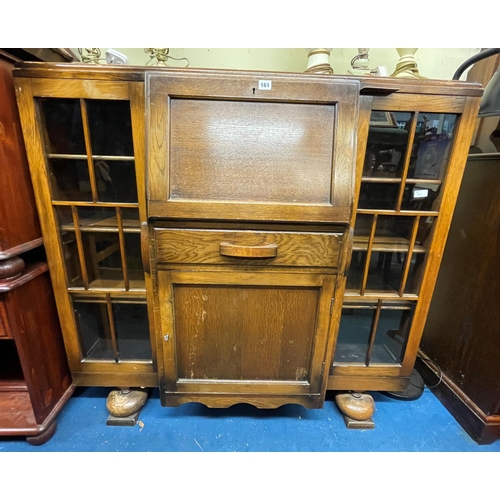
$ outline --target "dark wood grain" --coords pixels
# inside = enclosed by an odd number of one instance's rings
[[[3,295],[0,295],[0,338],[11,338],[12,336],[7,315],[6,307],[5,307]]]
[[[0,132],[0,184],[1,188],[0,203],[0,255],[11,257],[25,250],[28,245],[35,240],[39,242],[42,235],[35,204],[33,191],[20,123],[19,112],[17,107],[12,72],[14,65],[9,61],[0,56]]]
[[[6,304],[11,323],[15,325],[12,331],[12,335],[16,342],[37,420],[39,424],[46,418],[71,385],[71,376],[68,367],[62,339],[61,331],[54,300],[54,294],[48,273],[46,272],[13,290],[6,296]]]
[[[500,154],[476,158],[472,157],[468,160],[438,278],[422,340],[421,348],[424,354],[439,365],[448,379],[448,393],[443,393],[442,398],[451,401],[452,391],[465,402],[461,407],[453,406],[450,411],[457,418],[468,411],[475,412],[475,406],[486,416],[500,416],[500,367],[498,361],[500,354],[500,344],[497,326],[500,322],[500,312],[497,305],[500,297],[500,265],[498,261],[500,208]],[[500,438],[500,428],[496,435]]]

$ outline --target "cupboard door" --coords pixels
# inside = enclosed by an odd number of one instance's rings
[[[273,75],[271,89],[259,90],[259,76],[246,74],[230,79],[214,76],[204,79],[189,78],[178,75],[160,75],[152,72],[149,76],[150,102],[150,121],[149,150],[152,163],[148,189],[150,216],[155,217],[238,220],[327,221],[348,222],[352,203],[352,172],[354,168],[358,93],[358,83],[353,81],[308,79]]]
[[[244,402],[267,408],[277,407],[287,403],[298,403],[310,408],[322,406],[328,370],[324,370],[329,351],[331,309],[336,277],[310,274],[297,274],[167,271],[159,271],[159,306],[161,318],[160,342],[164,367],[160,377],[162,404],[172,406],[191,401],[199,401],[211,407],[225,407]]]

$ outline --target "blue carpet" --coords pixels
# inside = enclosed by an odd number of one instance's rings
[[[42,446],[31,446],[22,438],[0,438],[0,452],[114,452],[118,451],[149,452],[416,452],[500,452],[500,440],[490,445],[477,445],[428,389],[419,400],[408,402],[395,400],[373,392],[376,405],[374,419],[376,427],[372,430],[348,430],[333,400],[333,395],[329,393],[323,409],[309,410],[297,405],[287,405],[275,410],[261,410],[242,404],[226,409],[209,409],[198,403],[189,403],[177,408],[161,407],[157,390],[153,390],[140,416],[141,425],[133,427],[111,427],[106,425],[107,413],[105,403],[109,388],[79,388],[57,417],[58,428],[53,438]]]

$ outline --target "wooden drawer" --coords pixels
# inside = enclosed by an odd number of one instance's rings
[[[325,267],[335,268],[339,266],[343,236],[343,232],[313,232],[257,231],[174,229],[156,228],[155,233],[156,256],[158,263],[189,264],[238,264],[262,266]]]
[[[0,339],[5,338],[12,338],[11,331],[10,333],[10,328],[7,316],[7,313],[4,301],[3,300],[2,295],[0,295]]]

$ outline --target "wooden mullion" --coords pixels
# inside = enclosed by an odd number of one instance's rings
[[[111,340],[115,358],[115,363],[120,361],[115,327],[110,294],[106,294],[106,301],[108,316],[109,327],[109,331],[111,335]]]
[[[376,229],[377,220],[379,215],[375,214],[373,216],[372,225],[367,248],[365,266],[364,270],[363,279],[360,290],[360,295],[363,296],[365,292],[366,286],[369,270],[372,250]]]
[[[406,182],[406,180],[408,173],[411,157],[415,135],[417,122],[418,118],[418,112],[415,112],[412,117],[410,127],[408,140],[403,171],[401,175],[401,181],[396,208],[398,212],[400,212],[403,199]]]
[[[81,112],[84,132],[85,144],[87,155],[87,161],[93,202],[98,202],[98,193],[93,160],[89,126],[87,110],[85,99],[80,99]]]
[[[367,351],[365,359],[365,366],[369,366],[371,356],[375,340],[377,327],[379,322],[381,310],[382,300],[378,300],[376,309],[373,316],[370,332]]]
[[[77,242],[77,246],[80,264],[84,286],[87,291],[89,287],[89,283],[87,270],[84,251],[83,243],[79,225],[79,218],[77,209],[75,206],[71,206],[74,227],[75,229],[75,234]]]
[[[122,270],[123,274],[125,289],[128,291],[130,287],[129,284],[128,270],[126,260],[125,240],[124,235],[122,213],[120,207],[116,207],[116,211],[118,230],[119,234],[120,250],[122,266]]]
[[[402,277],[400,285],[399,294],[402,297],[404,293],[411,264],[411,261],[416,240],[418,229],[420,222],[420,216],[416,216],[414,220],[409,246],[406,259]]]

